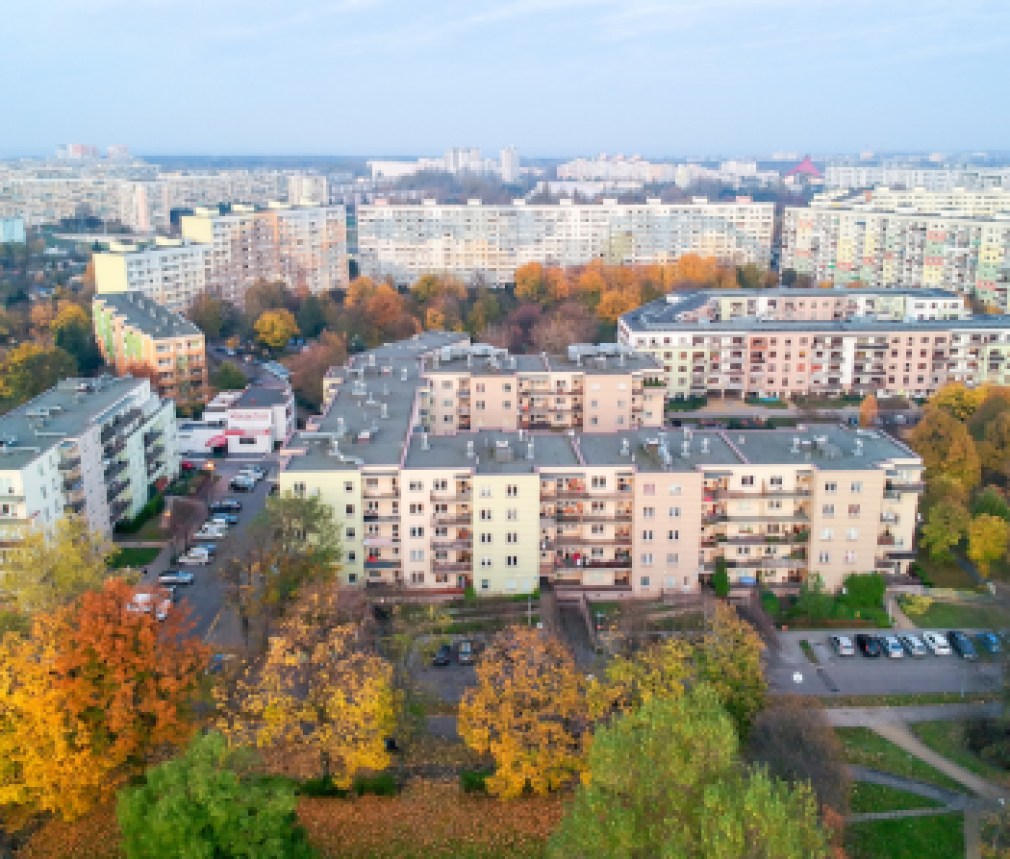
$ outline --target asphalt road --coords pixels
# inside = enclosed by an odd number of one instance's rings
[[[147,574],[142,581],[144,585],[157,586],[157,575],[166,568],[184,569],[193,573],[195,577],[194,585],[179,588],[179,595],[188,605],[195,623],[194,633],[206,639],[216,625],[218,615],[223,603],[223,585],[220,575],[221,566],[231,557],[244,557],[249,544],[248,526],[264,507],[271,477],[276,477],[276,457],[258,458],[215,459],[215,472],[218,476],[210,500],[232,497],[242,502],[243,508],[238,514],[239,524],[231,527],[224,539],[216,541],[217,553],[212,563],[205,566],[186,566],[173,564],[169,549],[164,550],[157,560],[149,566]],[[267,480],[260,481],[253,492],[236,492],[229,489],[228,482],[242,467],[255,462],[269,471]]]
[[[844,630],[779,632],[780,650],[769,655],[766,671],[767,678],[773,690],[819,695],[855,695],[992,692],[998,690],[1002,682],[1002,664],[983,657],[972,663],[955,655],[893,658],[867,658],[857,654],[853,657],[837,657],[829,646],[828,639],[833,634],[855,635],[855,631]],[[800,649],[799,640],[808,640],[819,663],[813,664]],[[880,630],[882,635],[894,630]]]

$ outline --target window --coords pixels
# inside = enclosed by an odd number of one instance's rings
[[[829,528],[824,528],[821,533],[821,540],[825,540],[825,541],[833,539],[833,529]]]
[[[347,540],[352,540],[356,538],[356,528],[347,528],[345,532],[345,536]]]
[[[781,489],[783,485],[783,478],[780,476],[772,476],[769,481],[771,488]]]
[[[505,392],[511,392],[512,388],[512,387],[511,383],[504,383],[502,386],[502,391]]]
[[[750,475],[746,475],[741,477],[741,486],[754,486],[755,482],[754,476]]]
[[[643,494],[648,495],[655,495],[656,491],[656,485],[653,483],[644,483],[643,486]]]
[[[518,543],[518,532],[508,532],[506,535],[506,542],[512,544]]]
[[[480,543],[485,544],[490,544],[492,541],[492,534],[489,532],[481,532],[480,537]]]
[[[826,551],[820,551],[818,557],[818,562],[823,564],[830,563],[830,553]]]
[[[861,509],[859,504],[849,504],[848,507],[848,514],[849,518],[859,518]]]
[[[423,572],[411,572],[411,584],[423,584],[425,576]]]
[[[667,553],[666,558],[667,564],[679,564],[679,553]]]
[[[293,491],[296,496],[303,497],[305,493],[306,487],[305,482],[297,482],[293,484]]]
[[[436,491],[445,491],[448,487],[448,483],[446,479],[438,479],[433,482],[433,489]]]
[[[411,503],[409,506],[409,510],[410,514],[414,515],[423,514],[424,510],[424,504],[418,503]]]
[[[506,512],[506,516],[507,520],[511,521],[515,521],[518,517],[518,513],[517,508],[508,508]]]
[[[650,577],[646,576],[642,576],[640,579],[640,588],[650,588]]]
[[[834,504],[826,504],[822,506],[822,515],[825,517],[830,518],[834,516]]]
[[[847,530],[846,540],[851,541],[857,541],[859,537],[858,536],[858,530],[854,528],[851,528]]]
[[[417,562],[424,561],[425,555],[424,550],[418,549],[411,549],[409,555],[410,560]]]
[[[490,568],[492,565],[492,560],[490,556],[481,556],[480,566],[483,568]]]
[[[604,535],[604,526],[601,524],[591,524],[591,531],[592,535]]]
[[[845,564],[856,564],[856,552],[853,550],[849,550],[845,552]]]
[[[837,482],[826,482],[824,485],[824,491],[828,493],[835,493],[837,490]]]
[[[642,553],[640,557],[640,561],[643,566],[651,566],[653,562],[653,557],[652,553]]]
[[[773,500],[770,500],[767,505],[769,510],[782,510],[782,501],[777,499]]]
[[[510,555],[506,557],[506,567],[518,567],[518,556],[514,555]]]
[[[672,484],[669,487],[669,493],[672,495],[680,495],[682,492],[682,488],[680,485]]]
[[[409,530],[410,537],[415,538],[424,537],[424,526],[412,526]]]
[[[487,579],[481,579],[481,590],[490,590],[490,581]]]
[[[653,531],[650,529],[646,529],[642,531],[642,541],[652,541],[653,537]]]
[[[518,493],[518,486],[510,484],[506,488],[507,492],[506,493],[508,497],[517,497]]]
[[[486,387],[485,383],[481,382],[480,383],[476,383],[475,388],[476,393],[486,393]]]
[[[480,488],[480,497],[484,498],[488,498],[492,495],[491,491],[491,487],[488,485],[482,485]]]
[[[349,481],[344,483],[344,491],[349,493],[354,491],[354,483]]]
[[[668,518],[680,518],[681,514],[681,507],[670,507],[668,510]]]
[[[600,476],[594,476],[592,479],[592,488],[597,489],[604,489],[607,485],[607,481],[606,477]]]
[[[862,487],[862,481],[855,481],[851,483],[850,489],[852,493],[857,494],[861,493]]]
[[[480,511],[480,521],[492,521],[492,510],[483,507]]]
[[[670,541],[679,541],[679,530],[673,529],[668,531],[667,538]]]
[[[655,517],[655,507],[646,507],[642,508],[642,517],[650,519]]]
[[[352,572],[348,574],[348,583],[352,584],[356,583],[357,579],[357,574]]]
[[[409,491],[414,492],[423,490],[423,482],[419,481],[409,481]]]

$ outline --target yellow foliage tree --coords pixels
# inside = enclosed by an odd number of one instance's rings
[[[513,626],[500,632],[489,646],[477,668],[477,684],[465,692],[459,708],[459,732],[470,749],[493,758],[496,771],[485,781],[489,792],[504,798],[519,797],[526,789],[541,795],[570,782],[582,769],[582,733],[588,717],[587,701],[583,682],[567,649],[555,639],[537,630]]]
[[[982,575],[988,577],[991,563],[1005,556],[1010,542],[1010,524],[1000,517],[989,514],[982,514],[972,519],[968,526],[968,556],[976,565]]]
[[[348,307],[357,307],[364,306],[374,293],[377,286],[371,278],[365,276],[354,279],[348,286],[345,295],[344,304]]]
[[[71,302],[61,302],[58,311],[49,326],[54,333],[65,328],[74,327],[90,329],[92,325],[92,320],[84,309],[78,305]]]
[[[349,788],[357,772],[385,770],[390,761],[385,742],[395,723],[395,698],[391,663],[357,646],[358,627],[350,624],[335,625],[337,594],[332,587],[314,589],[302,597],[271,638],[268,651],[262,662],[249,666],[232,690],[219,691],[219,726],[232,740],[281,751],[288,773],[302,777],[320,775],[342,788]]]
[[[263,311],[255,322],[254,329],[258,340],[271,349],[281,349],[294,337],[299,334],[299,327],[293,315],[289,310],[282,308]]]
[[[914,450],[922,457],[928,477],[932,480],[940,476],[946,476],[960,484],[964,490],[969,491],[979,484],[981,477],[981,463],[975,444],[965,425],[955,418],[946,410],[930,404],[925,410],[922,418],[909,435],[909,441]]]
[[[603,293],[597,307],[597,315],[602,319],[609,322],[616,322],[619,316],[632,310],[641,303],[638,288],[630,288],[626,291],[610,290]]]
[[[951,382],[942,387],[929,399],[927,406],[942,410],[958,421],[965,421],[969,419],[988,397],[988,387],[984,385],[974,388],[970,388],[959,382]]]
[[[870,393],[865,397],[860,405],[859,414],[859,424],[863,427],[870,427],[874,426],[878,415],[878,405],[877,400],[874,394]]]
[[[608,664],[603,681],[593,679],[589,686],[590,711],[594,719],[605,718],[616,712],[630,712],[650,701],[661,698],[677,698],[683,694],[686,683],[692,678],[694,671],[694,651],[690,644],[680,638],[668,638],[643,648],[632,657],[617,656]]]

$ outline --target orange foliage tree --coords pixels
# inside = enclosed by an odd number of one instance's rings
[[[187,636],[192,627],[183,608],[173,607],[162,623],[146,612],[128,610],[136,591],[120,579],[111,579],[100,590],[86,593],[76,605],[34,617],[31,634],[24,638],[9,633],[0,645],[0,805],[24,815],[48,811],[72,820],[112,796],[119,787],[154,758],[187,741],[194,729],[193,706],[199,678],[208,661],[207,648]]]

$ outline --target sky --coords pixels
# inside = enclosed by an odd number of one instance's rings
[[[0,68],[6,91],[0,118],[0,154],[42,154],[65,142],[124,143],[139,154],[291,154],[314,155],[439,154],[451,145],[478,146],[490,153],[515,144],[523,155],[551,157],[608,152],[658,157],[761,154],[783,149],[797,152],[1009,150],[1010,4],[1007,0],[525,0],[4,0],[0,26],[5,35]]]

